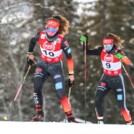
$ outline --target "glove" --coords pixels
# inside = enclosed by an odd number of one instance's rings
[[[121,53],[119,52],[118,52],[114,54],[115,57],[119,59],[121,59],[121,61],[127,65],[130,65],[131,63],[130,59]]]
[[[88,44],[88,36],[86,35],[84,35],[80,37],[80,41],[82,42],[86,42],[84,43]]]
[[[33,65],[34,63],[35,62],[30,59],[27,59],[27,64],[29,65]]]
[[[69,77],[68,83],[69,87],[73,86],[74,84],[74,74],[69,74],[68,78]]]
[[[27,54],[27,64],[32,65],[33,65],[35,60],[34,61],[34,57],[33,53],[29,52]]]
[[[124,56],[122,53],[118,52],[114,54],[115,57],[119,59],[122,59]]]

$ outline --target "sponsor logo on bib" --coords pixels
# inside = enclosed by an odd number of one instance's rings
[[[113,62],[114,57],[112,56],[114,55],[106,54],[104,58],[105,61],[108,62]]]
[[[55,45],[45,42],[43,45],[43,48],[46,50],[53,51],[55,49]]]

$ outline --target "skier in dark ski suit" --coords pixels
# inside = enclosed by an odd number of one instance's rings
[[[54,16],[50,18],[46,21],[46,26],[44,31],[39,32],[36,36],[31,39],[27,55],[29,65],[30,64],[32,64],[35,59],[34,58],[33,51],[37,41],[40,48],[41,54],[40,52],[40,57],[37,62],[34,77],[34,98],[35,106],[37,114],[36,116],[32,118],[32,121],[43,121],[44,114],[43,109],[43,105],[42,88],[44,83],[50,75],[52,77],[57,95],[60,101],[60,102],[69,122],[77,122],[74,117],[72,113],[72,109],[67,95],[65,91],[64,78],[62,62],[62,56],[63,58],[62,51],[63,51],[67,59],[68,70],[69,74],[69,86],[72,86],[74,82],[74,65],[71,52],[71,49],[69,45],[67,40],[63,36],[68,33],[69,22],[64,17],[59,15],[60,16]]]
[[[104,123],[103,118],[103,113],[102,102],[105,95],[111,90],[113,90],[115,94],[117,102],[118,102],[120,109],[122,115],[127,125],[128,124],[132,124],[131,116],[126,106],[126,97],[125,90],[124,79],[122,75],[122,67],[121,69],[122,62],[126,64],[126,65],[130,65],[131,63],[131,61],[127,58],[122,50],[121,51],[122,43],[125,41],[121,39],[120,38],[120,37],[114,34],[110,33],[109,32],[103,40],[103,46],[95,49],[89,50],[87,44],[88,38],[86,35],[81,37],[80,40],[86,42],[86,54],[89,55],[96,55],[100,57],[102,63],[103,69],[103,74],[99,83],[99,84],[96,89],[95,102],[95,107],[96,115],[98,122],[98,124]],[[85,49],[84,46],[83,49]]]

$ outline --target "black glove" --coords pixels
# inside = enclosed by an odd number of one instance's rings
[[[27,64],[29,65],[33,65],[34,63],[34,61],[28,58],[27,59]]]
[[[74,74],[69,74],[69,78],[68,83],[69,87],[73,86],[74,84]]]
[[[33,53],[34,52],[28,52],[27,55],[27,64],[29,65],[33,65],[35,61],[35,59]]]

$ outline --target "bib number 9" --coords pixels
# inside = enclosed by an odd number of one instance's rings
[[[111,67],[110,63],[106,63],[106,67],[108,68],[112,68]]]

